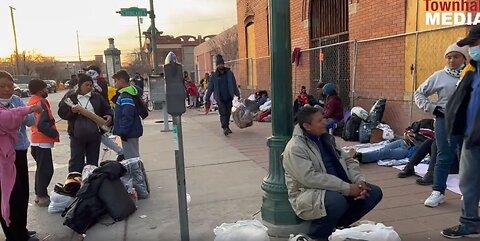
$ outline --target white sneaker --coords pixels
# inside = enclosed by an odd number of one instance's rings
[[[444,203],[444,198],[445,196],[438,191],[433,191],[431,195],[425,200],[424,205],[428,207],[436,207],[440,204]]]

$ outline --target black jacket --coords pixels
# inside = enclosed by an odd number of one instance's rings
[[[70,98],[74,104],[78,104],[78,93],[73,93],[69,94],[67,93],[62,99],[59,104],[59,108],[58,113],[59,117],[63,119],[68,121],[68,131],[69,135],[73,136],[74,130],[73,130],[75,122],[79,114],[71,112],[71,107],[67,105],[64,101],[66,98]],[[90,102],[94,109],[95,114],[101,117],[108,115],[113,116],[113,111],[110,106],[106,99],[105,99],[99,94],[93,91],[90,100]]]
[[[463,76],[460,81],[459,85],[454,93],[450,98],[446,106],[446,126],[449,136],[458,135],[463,136],[466,130],[467,111],[472,91],[471,84],[474,78],[476,71],[477,62],[472,61],[466,68]],[[480,145],[480,114],[477,113],[471,135],[467,137],[464,142],[467,148]]]
[[[92,174],[91,174],[78,192],[75,201],[62,213],[62,217],[65,217],[64,224],[80,234],[85,234],[88,229],[96,223],[97,223],[101,216],[107,212],[106,204],[103,202],[99,196],[99,191],[106,179],[117,180],[126,173],[126,169],[119,162],[113,161],[108,161],[101,166],[95,169]]]

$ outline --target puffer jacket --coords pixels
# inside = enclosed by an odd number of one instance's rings
[[[113,134],[117,135],[124,138],[140,138],[143,134],[143,127],[140,115],[137,107],[134,100],[135,96],[142,96],[143,93],[141,89],[135,86],[131,85],[130,86],[123,88],[118,91],[118,97],[115,101],[114,116],[115,114]]]
[[[298,217],[304,220],[312,220],[321,218],[326,216],[326,212],[324,202],[326,190],[338,192],[346,196],[349,195],[350,188],[350,184],[333,175],[328,174],[324,165],[320,151],[316,143],[308,138],[298,124],[294,128],[293,136],[288,143],[283,153],[283,164],[285,171],[285,178],[288,191],[288,197],[293,209]],[[361,174],[359,164],[355,159],[349,157],[347,153],[337,147],[332,136],[332,143],[337,151],[337,156],[349,179],[353,183],[366,180],[365,176]]]
[[[447,130],[450,136],[458,135],[462,136],[465,134],[467,123],[467,112],[469,103],[471,96],[471,85],[477,70],[476,71],[477,62],[471,60],[471,63],[465,68],[458,86],[448,102],[446,106],[446,115],[445,117]],[[469,148],[480,145],[480,112],[478,112],[475,118],[474,126],[470,135],[465,138],[464,145]]]

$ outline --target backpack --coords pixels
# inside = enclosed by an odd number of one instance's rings
[[[142,119],[146,119],[149,115],[147,107],[145,103],[140,96],[136,95],[134,96],[129,94],[132,98],[134,100],[135,106],[137,110],[139,115]]]
[[[348,118],[345,124],[344,130],[342,136],[342,138],[346,141],[359,141],[359,131],[362,120],[361,118],[355,115],[352,115],[352,116]]]

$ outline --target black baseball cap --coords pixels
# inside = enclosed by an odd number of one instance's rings
[[[457,42],[457,44],[460,48],[461,47],[474,44],[476,42],[480,39],[480,25],[474,25],[476,26],[471,27],[469,32],[467,36],[463,39]]]

